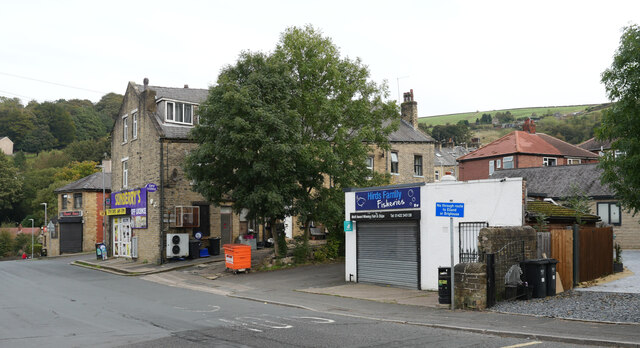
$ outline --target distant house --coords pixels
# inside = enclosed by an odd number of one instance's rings
[[[433,170],[434,179],[437,183],[445,174],[449,173],[457,178],[459,173],[457,158],[465,155],[476,149],[474,148],[471,149],[464,146],[456,146],[451,143],[444,146],[437,145],[435,149],[434,165]]]
[[[9,155],[13,155],[13,143],[7,136],[0,138],[0,149],[4,154]]]
[[[104,217],[101,213],[104,208],[103,204],[111,191],[111,173],[105,173],[97,172],[53,191],[58,195],[58,225],[56,231],[49,231],[49,246],[48,255],[53,256],[68,253],[74,253],[95,250],[95,243],[103,242],[103,223]],[[109,227],[104,225],[105,230]],[[103,197],[103,186],[105,195]]]
[[[592,138],[582,143],[577,145],[579,147],[598,155],[603,156],[605,152],[609,151],[611,148],[611,141],[602,141]]]
[[[584,149],[542,133],[536,133],[534,122],[528,119],[524,122],[523,131],[514,131],[493,142],[457,159],[459,164],[459,180],[463,181],[492,178],[493,174],[502,170],[518,168],[572,165],[598,162],[599,156]]]
[[[638,217],[621,208],[620,204],[612,190],[601,183],[602,170],[595,164],[585,164],[581,165],[529,168],[516,169],[496,171],[491,178],[514,178],[521,177],[527,182],[527,195],[529,199],[542,200],[546,198],[561,203],[572,194],[572,187],[577,188],[577,192],[591,198],[591,213],[598,215],[603,223],[613,226],[616,242],[620,243],[623,248],[634,249],[640,248],[640,226]]]

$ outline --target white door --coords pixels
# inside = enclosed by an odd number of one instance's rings
[[[113,257],[126,257],[131,258],[131,219],[128,215],[127,217],[113,218]]]

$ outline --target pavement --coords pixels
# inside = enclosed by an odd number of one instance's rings
[[[272,248],[252,251],[252,272],[235,274],[226,269],[223,256],[219,255],[206,258],[170,262],[162,265],[142,264],[125,259],[96,260],[85,256],[73,264],[118,274],[140,276],[146,280],[173,286],[266,303],[307,309],[317,312],[439,328],[514,337],[588,345],[631,347],[640,347],[640,318],[633,324],[570,320],[536,316],[460,310],[451,311],[448,305],[437,304],[438,292],[414,290],[367,284],[344,282],[344,263],[308,265],[271,271],[257,271],[261,265],[270,263]],[[606,291],[613,286],[620,291],[638,288],[639,279],[628,277],[610,283],[594,286],[591,291]],[[625,250],[624,266],[640,275],[640,262],[634,262],[636,255],[640,261],[640,251]]]
[[[629,271],[630,275],[613,281],[586,288],[575,288],[576,291],[595,291],[640,294],[640,250],[625,250],[622,252],[623,260],[623,264],[625,269],[625,273]]]

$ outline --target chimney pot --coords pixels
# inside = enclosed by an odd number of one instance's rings
[[[184,88],[187,89],[189,88],[188,84],[184,84]]]
[[[145,77],[143,80],[143,84],[146,90],[146,87],[148,87],[149,81],[149,79]]]

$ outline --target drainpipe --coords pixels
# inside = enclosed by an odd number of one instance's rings
[[[164,138],[160,137],[159,141],[160,149],[160,209],[159,220],[160,232],[159,248],[161,251],[160,260],[161,264],[165,262],[165,257],[166,253],[165,248],[165,240],[166,238],[164,228],[164,214],[165,210],[164,193],[164,172],[163,165],[164,167],[163,144]]]

